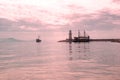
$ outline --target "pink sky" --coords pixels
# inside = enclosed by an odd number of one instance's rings
[[[87,31],[89,35],[93,38],[120,38],[119,34],[120,30],[120,4],[119,6],[120,1],[118,0],[72,0],[0,0],[0,37],[10,37],[21,38],[21,40],[24,36],[27,39],[32,39],[36,38],[36,33],[41,35],[44,39],[51,38],[48,36],[53,35],[52,38],[53,39],[57,39],[55,40],[63,39],[67,37],[68,31],[70,29],[72,29],[75,35],[78,32],[76,32],[79,28],[82,32],[85,28]]]

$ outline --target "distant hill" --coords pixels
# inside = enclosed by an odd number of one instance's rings
[[[0,38],[0,42],[22,42],[22,40],[20,40],[13,38]]]

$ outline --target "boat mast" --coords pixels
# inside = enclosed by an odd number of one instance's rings
[[[86,37],[86,33],[84,29],[84,37]]]
[[[78,30],[78,38],[80,38],[80,30]]]
[[[38,36],[38,40],[40,38],[39,34]]]

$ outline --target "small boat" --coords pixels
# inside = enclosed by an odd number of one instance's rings
[[[40,36],[38,36],[38,39],[37,37],[36,42],[41,42]]]

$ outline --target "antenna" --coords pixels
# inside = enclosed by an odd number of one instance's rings
[[[80,37],[80,30],[78,30],[78,37]]]
[[[84,37],[86,37],[86,33],[84,29]]]
[[[38,37],[39,38],[40,38],[39,34]]]

